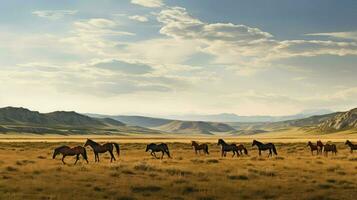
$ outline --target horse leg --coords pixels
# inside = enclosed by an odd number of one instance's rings
[[[116,160],[114,156],[112,151],[109,151],[109,152],[111,156],[111,162],[112,162],[113,158],[115,162]]]
[[[75,166],[76,164],[79,159],[79,154],[76,155],[76,160],[74,164]]]
[[[261,156],[261,150],[259,148],[259,156]]]
[[[95,154],[97,155],[98,164],[100,162],[99,155],[99,153]]]
[[[65,155],[63,155],[62,160],[63,164],[67,164],[64,162],[64,158],[67,156]]]
[[[84,160],[88,163],[89,163],[87,158],[83,155],[86,155],[83,153],[81,154]]]
[[[164,151],[162,151],[162,154],[161,159],[163,159],[164,153]]]
[[[232,159],[235,155],[235,151],[233,151]]]

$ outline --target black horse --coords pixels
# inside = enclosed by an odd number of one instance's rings
[[[162,160],[165,153],[166,153],[169,158],[171,158],[167,144],[163,143],[159,144],[158,145],[154,143],[149,143],[151,144],[148,144],[146,148],[146,152],[151,151],[151,155],[156,158],[158,159],[158,158],[155,153],[156,152],[162,152],[162,154],[161,158]]]
[[[350,152],[353,153],[353,150],[357,150],[357,144],[354,144],[348,140],[347,140],[345,144],[346,146],[347,144],[350,148],[351,149]]]
[[[264,144],[256,140],[253,140],[252,146],[257,146],[259,151],[259,155],[261,155],[261,151],[264,151],[269,150],[269,154],[268,157],[274,155],[271,153],[275,153],[273,154],[278,155],[274,144],[272,143],[270,143]]]
[[[217,145],[221,145],[221,157],[225,157],[226,156],[226,152],[228,152],[232,151],[233,153],[232,157],[234,157],[236,154],[237,158],[240,154],[239,155],[239,150],[236,144],[227,144],[223,139],[219,139]]]
[[[115,146],[118,157],[120,154],[120,148],[118,144],[116,143],[106,143],[102,145],[99,144],[93,141],[94,140],[87,139],[87,140],[84,146],[86,146],[85,147],[89,145],[93,149],[95,157],[95,162],[99,161],[99,153],[104,153],[108,151],[110,153],[111,157],[111,162],[116,160],[113,154],[113,146]]]
[[[53,159],[55,159],[55,158],[58,154],[62,154],[63,155],[62,159],[62,163],[65,164],[64,159],[67,156],[75,156],[76,154],[76,160],[74,164],[76,164],[79,159],[79,156],[82,155],[82,156],[87,163],[88,163],[86,149],[84,147],[80,146],[75,147],[71,148],[67,146],[62,146],[55,149],[53,155]]]

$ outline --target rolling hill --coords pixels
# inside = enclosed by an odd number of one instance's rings
[[[48,113],[41,113],[24,108],[10,107],[3,108],[0,108],[0,132],[6,133],[7,132],[24,133],[47,134],[64,134],[62,135],[71,134],[157,134],[161,132],[145,128],[134,126],[129,126],[119,121],[108,118],[94,118],[71,111],[69,112],[63,111],[59,111]]]
[[[210,122],[194,121],[181,121],[175,120],[161,126],[156,127],[152,127],[155,129],[167,132],[175,133],[190,134],[206,134],[211,135],[215,132],[227,132],[234,131],[235,129],[228,125],[223,123]]]
[[[221,132],[219,133],[234,131],[236,130],[234,128],[224,123],[215,122],[193,121],[186,121],[166,119],[149,117],[139,116],[134,116],[116,115],[112,116],[108,115],[88,114],[88,116],[95,117],[110,118],[118,120],[127,124],[135,126],[139,126],[171,133],[190,134],[212,134],[215,132]]]

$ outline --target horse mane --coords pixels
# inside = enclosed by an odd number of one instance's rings
[[[98,145],[98,143],[90,139],[87,139],[88,142],[89,140],[89,142],[94,144],[97,145]]]
[[[256,140],[252,141],[255,142],[255,143],[260,145],[263,144],[263,143]]]

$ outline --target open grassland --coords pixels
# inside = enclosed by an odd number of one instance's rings
[[[357,152],[350,154],[346,146],[340,142],[336,144],[339,150],[337,156],[312,156],[305,142],[280,142],[276,143],[279,156],[267,159],[267,151],[259,157],[256,149],[252,149],[251,143],[243,143],[249,149],[249,156],[242,156],[238,158],[231,158],[229,153],[226,158],[220,158],[220,149],[213,140],[203,139],[209,141],[210,155],[195,155],[189,143],[177,140],[167,141],[173,158],[153,159],[145,150],[145,139],[137,140],[127,140],[119,141],[121,146],[121,155],[116,162],[110,163],[108,152],[101,155],[101,163],[94,163],[94,157],[92,151],[87,148],[90,163],[86,164],[82,159],[74,166],[74,157],[66,157],[67,165],[62,165],[59,157],[54,160],[52,158],[53,149],[61,145],[74,146],[84,144],[80,142],[0,142],[0,199],[113,199],[120,200],[143,199],[187,199],[202,200],[225,199],[319,199],[355,199],[357,195]],[[237,139],[229,139],[228,142],[238,142],[243,140]],[[151,139],[157,142],[161,139]]]

